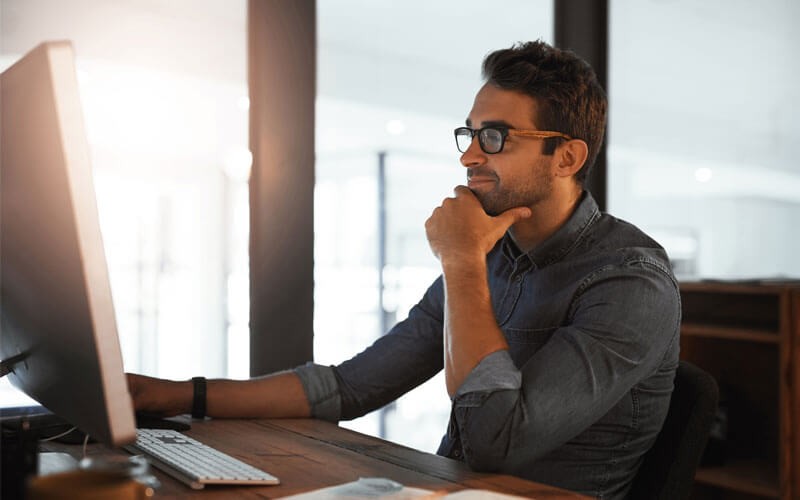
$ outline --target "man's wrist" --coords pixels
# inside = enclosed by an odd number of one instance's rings
[[[486,255],[479,253],[470,254],[464,253],[458,254],[441,255],[440,262],[443,273],[447,274],[453,272],[469,272],[473,270],[482,271],[486,269]]]

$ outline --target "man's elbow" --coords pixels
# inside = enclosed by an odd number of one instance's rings
[[[498,409],[485,406],[481,409],[473,408],[458,415],[460,436],[464,460],[473,470],[483,472],[512,471],[523,467],[525,463],[545,455],[552,449],[554,442],[548,438],[549,431],[544,422],[536,422],[521,406],[517,405],[502,414],[495,411],[486,411]]]
[[[498,472],[506,469],[506,455],[490,448],[486,449],[471,450],[463,452],[465,461],[471,470],[478,472]]]
[[[493,428],[489,425],[481,425],[470,429],[462,429],[461,442],[465,461],[471,469],[480,472],[492,472],[513,470],[519,466],[521,460],[525,460],[538,453],[534,445],[520,435],[520,430],[511,424]]]

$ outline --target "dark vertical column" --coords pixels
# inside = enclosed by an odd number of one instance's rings
[[[316,16],[314,0],[248,0],[248,78],[250,101],[250,148],[254,155],[250,183],[250,328],[251,336],[250,373],[254,376],[296,366],[313,359],[313,200],[314,178],[314,110],[316,67]]]
[[[603,88],[608,92],[608,0],[554,0],[555,28],[555,45],[561,48],[572,50],[589,63],[594,69]],[[606,138],[584,187],[592,193],[602,211],[607,209],[607,185]]]

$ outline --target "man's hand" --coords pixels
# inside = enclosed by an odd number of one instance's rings
[[[425,224],[428,241],[435,256],[441,261],[451,258],[458,260],[465,258],[478,258],[483,259],[510,227],[518,221],[531,216],[531,210],[527,207],[514,207],[494,217],[485,213],[479,201],[467,186],[457,186],[454,191],[455,197],[445,199],[440,207],[436,208]]]
[[[455,197],[445,199],[440,207],[436,208],[426,223],[426,232],[432,251],[442,264],[445,296],[444,325],[444,352],[445,380],[448,393],[452,398],[467,376],[484,357],[494,352],[508,348],[508,344],[498,326],[492,310],[491,299],[486,273],[486,256],[498,241],[513,224],[532,215],[529,207],[514,207],[494,217],[486,214],[482,206],[470,189],[464,186],[456,186]]]
[[[193,386],[191,382],[179,382],[132,374],[126,374],[129,391],[133,401],[134,410],[159,416],[168,417],[190,412],[193,398]]]

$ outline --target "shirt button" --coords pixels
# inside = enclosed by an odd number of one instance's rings
[[[455,450],[453,454],[454,457],[459,459],[462,457],[462,453],[461,450]]]

